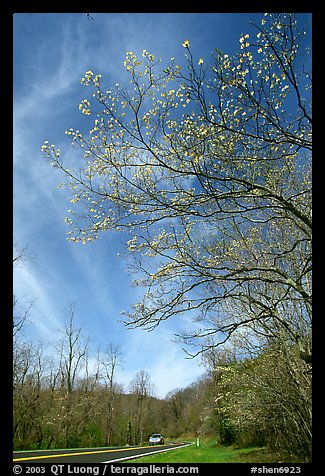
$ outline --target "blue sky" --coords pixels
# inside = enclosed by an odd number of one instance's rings
[[[160,397],[173,389],[185,387],[197,379],[205,371],[198,360],[188,360],[180,347],[173,339],[174,333],[187,326],[186,320],[165,322],[151,333],[140,330],[127,330],[121,322],[121,312],[136,302],[140,291],[131,285],[132,277],[127,274],[125,263],[119,254],[123,249],[123,234],[106,233],[96,242],[86,245],[69,243],[66,239],[67,228],[64,219],[69,206],[68,191],[56,188],[62,178],[42,157],[41,146],[45,139],[71,154],[68,137],[63,133],[70,127],[81,130],[86,124],[77,106],[86,95],[85,87],[80,84],[81,78],[88,69],[100,74],[107,85],[126,80],[123,64],[127,50],[140,55],[144,48],[167,63],[172,56],[178,64],[184,60],[183,40],[189,39],[193,56],[208,58],[216,47],[231,55],[238,47],[241,34],[251,31],[250,19],[258,24],[263,14],[233,13],[95,13],[91,21],[82,13],[19,13],[14,15],[14,244],[21,248],[27,245],[33,259],[24,262],[14,269],[14,291],[21,305],[34,301],[29,320],[24,327],[24,336],[36,342],[53,342],[63,325],[66,307],[75,302],[76,326],[81,326],[90,338],[94,356],[98,346],[103,350],[111,343],[119,345],[124,359],[123,369],[118,370],[117,381],[127,386],[137,372],[143,369],[148,371]]]

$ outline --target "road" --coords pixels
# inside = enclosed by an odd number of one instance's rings
[[[13,453],[13,461],[16,463],[32,463],[37,464],[50,463],[54,464],[75,463],[99,463],[123,461],[135,458],[156,452],[169,451],[180,447],[187,444],[178,444],[150,446],[118,447],[95,448],[73,449],[49,450],[28,451],[16,452]]]

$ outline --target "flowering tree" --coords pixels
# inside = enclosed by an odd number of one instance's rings
[[[95,119],[88,135],[72,129],[65,131],[82,157],[80,168],[72,170],[65,165],[59,149],[46,141],[42,147],[45,156],[65,174],[65,184],[71,188],[73,206],[68,212],[69,237],[70,241],[86,243],[97,238],[101,232],[112,230],[128,231],[130,237],[126,245],[132,261],[136,284],[146,287],[143,297],[126,316],[127,325],[152,329],[163,320],[188,313],[194,317],[195,328],[181,337],[189,343],[201,346],[210,335],[209,346],[221,344],[239,334],[251,342],[271,338],[282,332],[309,357],[310,352],[311,298],[311,191],[310,162],[311,158],[310,65],[305,36],[293,14],[265,14],[253,40],[247,33],[240,38],[238,54],[231,56],[215,50],[210,63],[202,58],[193,58],[188,39],[183,42],[188,68],[182,68],[172,59],[165,69],[160,68],[160,60],[144,49],[140,59],[132,52],[127,53],[124,65],[130,76],[130,89],[117,83],[111,90],[104,90],[101,75],[88,70],[80,82],[93,90],[92,98],[84,99],[79,106],[81,113]]]

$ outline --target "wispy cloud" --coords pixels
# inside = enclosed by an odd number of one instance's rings
[[[125,359],[127,363],[126,370],[120,370],[117,375],[118,378],[126,387],[134,377],[135,374],[141,370],[146,370],[149,374],[152,382],[157,390],[157,396],[164,398],[167,393],[177,388],[183,388],[193,382],[204,373],[204,369],[199,365],[199,360],[187,359],[186,355],[178,345],[174,341],[174,334],[166,327],[162,326],[151,332],[140,330],[133,330],[126,343],[121,348]]]
[[[46,281],[43,276],[38,276],[32,265],[23,263],[18,270],[14,269],[14,291],[17,298],[19,306],[25,306],[26,300],[32,301],[34,304],[29,314],[29,322],[25,328],[25,330],[28,336],[36,334],[37,338],[47,342],[53,339],[53,332],[61,328],[61,324],[56,307],[53,302],[55,298],[55,294],[50,280]]]
[[[80,79],[88,69],[102,74],[104,85],[108,88],[116,82],[129,84],[129,78],[122,66],[126,51],[133,51],[140,55],[146,49],[167,61],[172,55],[183,58],[184,52],[181,43],[188,35],[194,25],[192,16],[141,14],[96,14],[94,21],[89,22],[83,14],[35,14],[31,16],[15,16],[15,31],[16,39],[14,87],[14,239],[23,245],[28,244],[35,258],[34,262],[16,270],[14,277],[14,291],[22,301],[36,300],[31,312],[32,323],[26,327],[26,333],[37,340],[52,341],[57,338],[57,330],[63,327],[65,306],[72,301],[76,303],[76,322],[91,339],[92,359],[99,345],[103,350],[108,343],[120,344],[125,363],[123,370],[119,370],[117,380],[127,386],[137,372],[143,369],[149,372],[160,397],[175,387],[183,387],[195,380],[203,371],[196,361],[185,359],[185,354],[173,340],[175,330],[179,328],[179,322],[164,323],[152,333],[137,330],[126,330],[120,321],[120,310],[126,310],[135,303],[142,291],[130,285],[131,278],[125,273],[124,264],[115,257],[121,246],[122,235],[108,234],[95,243],[84,246],[66,242],[66,226],[63,221],[69,204],[66,190],[55,188],[62,178],[41,157],[40,147],[45,139],[61,148],[66,158],[74,162],[77,156],[63,132],[71,127],[88,129],[78,108],[80,100],[90,93],[80,83]]]

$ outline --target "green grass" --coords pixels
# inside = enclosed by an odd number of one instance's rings
[[[251,447],[249,448],[227,447],[217,446],[215,442],[211,440],[201,440],[199,447],[195,444],[163,453],[158,453],[153,455],[126,461],[126,462],[139,463],[200,463],[273,463],[280,462],[284,463],[289,462],[301,462],[287,456],[279,454],[273,454],[266,448]]]
[[[195,444],[185,447],[153,455],[127,461],[125,462],[142,463],[194,463],[198,462],[202,463],[233,462],[244,462],[238,460],[238,458],[259,449],[246,448],[242,449],[226,447],[218,447],[212,442],[201,442],[199,447]]]

